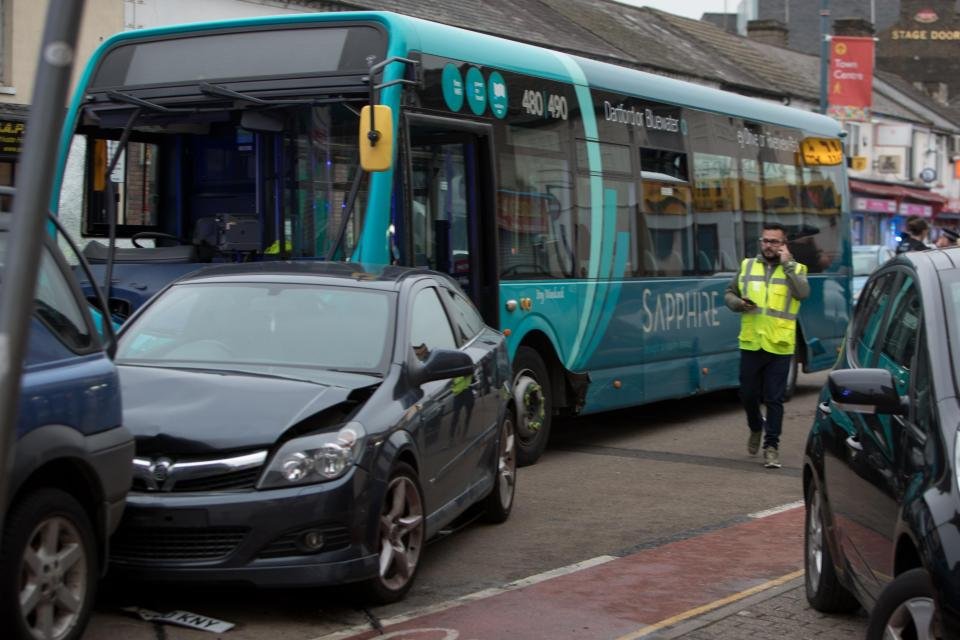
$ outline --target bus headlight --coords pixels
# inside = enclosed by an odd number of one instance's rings
[[[312,435],[294,439],[284,443],[271,459],[261,478],[258,488],[274,488],[322,482],[332,480],[344,475],[347,471],[359,458],[365,433],[361,424],[357,422],[350,422],[337,431]]]

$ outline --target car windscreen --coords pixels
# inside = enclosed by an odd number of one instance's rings
[[[355,287],[281,283],[188,283],[174,286],[164,292],[125,328],[119,340],[117,363],[207,369],[217,369],[302,377],[293,370],[330,370],[381,375],[386,370],[393,341],[394,293]]]

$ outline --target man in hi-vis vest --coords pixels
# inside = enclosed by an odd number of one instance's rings
[[[763,439],[764,467],[781,468],[778,448],[782,425],[784,399],[791,360],[796,346],[796,320],[801,301],[809,296],[810,289],[806,277],[807,267],[795,261],[787,247],[785,226],[777,223],[765,223],[760,241],[761,252],[755,257],[743,260],[739,272],[725,291],[725,305],[735,312],[742,313],[739,345],[741,350],[740,373],[740,396],[746,412],[749,430],[748,453],[755,456]],[[760,404],[766,405],[766,418],[761,413]]]

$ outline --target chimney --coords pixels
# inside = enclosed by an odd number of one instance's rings
[[[838,18],[834,19],[832,27],[833,31],[833,35],[839,36],[858,37],[873,37],[875,34],[874,25],[868,20],[852,17],[846,18]]]
[[[755,41],[780,47],[786,48],[788,43],[788,28],[784,23],[778,20],[770,19],[765,20],[752,20],[747,23],[747,37]]]

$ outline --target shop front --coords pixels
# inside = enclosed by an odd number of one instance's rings
[[[11,110],[7,104],[3,106],[7,108],[0,109],[0,186],[14,186],[16,178],[18,164],[25,132],[26,110],[21,113]],[[7,195],[0,195],[0,211],[10,211],[12,207],[12,198]]]
[[[881,244],[892,249],[896,247],[909,217],[917,216],[927,218],[933,227],[935,218],[946,208],[948,199],[929,190],[910,186],[850,179],[852,239],[854,245]]]

